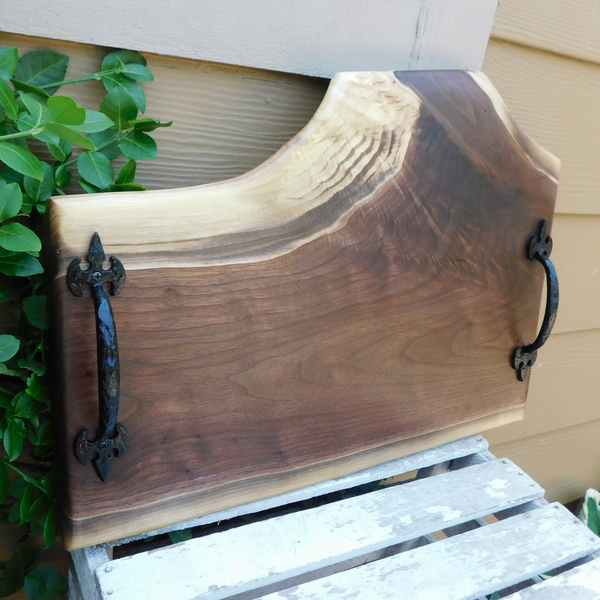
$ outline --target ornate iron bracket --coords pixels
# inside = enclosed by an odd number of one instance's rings
[[[559,291],[557,274],[554,266],[549,257],[551,253],[553,244],[551,236],[547,234],[546,227],[547,223],[545,219],[541,222],[539,234],[531,239],[528,246],[528,257],[532,260],[537,260],[543,265],[547,280],[547,297],[544,318],[539,334],[532,344],[515,348],[513,356],[513,366],[517,371],[519,381],[524,381],[528,370],[535,363],[537,356],[537,350],[542,347],[550,335],[556,319],[559,302]]]
[[[125,282],[125,271],[121,262],[115,257],[110,257],[111,267],[105,271],[102,265],[106,258],[98,233],[93,233],[87,258],[89,266],[86,270],[80,267],[81,259],[73,259],[67,270],[67,283],[72,293],[78,297],[82,296],[81,286],[85,283],[90,284],[95,310],[97,342],[99,405],[99,424],[94,438],[89,440],[89,430],[85,429],[81,431],[75,440],[74,450],[77,458],[85,466],[91,461],[100,479],[106,482],[113,457],[124,455],[129,443],[129,435],[125,427],[117,423],[120,388],[120,367],[115,323],[109,299],[102,286],[106,281],[110,284],[109,293],[114,296],[121,291]]]

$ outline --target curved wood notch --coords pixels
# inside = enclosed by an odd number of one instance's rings
[[[132,449],[112,465],[111,479],[103,485],[65,449],[66,544],[72,548],[143,531],[311,484],[521,417],[528,385],[519,382],[511,365],[513,348],[535,337],[544,273],[524,255],[523,245],[543,218],[551,225],[557,186],[558,161],[526,137],[512,121],[496,91],[481,73],[447,72],[343,73],[335,76],[322,104],[306,128],[261,166],[236,179],[194,188],[52,199],[49,210],[56,257],[55,337],[64,375],[59,397],[66,441],[97,414],[94,377],[95,343],[88,307],[69,293],[64,278],[67,264],[85,251],[91,235],[97,228],[108,253],[119,256],[128,272],[127,288],[112,302],[119,333],[121,369],[121,421],[131,435]]]

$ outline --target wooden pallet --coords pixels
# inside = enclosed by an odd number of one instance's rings
[[[548,504],[543,498],[544,490],[510,460],[494,458],[482,436],[473,436],[350,475],[269,499],[237,507],[140,536],[74,551],[70,583],[70,600],[158,600],[227,599],[301,600],[358,598],[362,599],[391,598],[417,600],[479,600],[496,591],[513,600],[600,599],[600,540],[560,504]],[[136,539],[182,528],[205,526],[220,524],[220,531],[179,543],[115,559],[126,543],[134,547]],[[414,472],[406,481],[389,483],[389,478],[405,478]],[[555,575],[545,580],[539,576],[550,571]],[[240,515],[247,521],[236,527]]]

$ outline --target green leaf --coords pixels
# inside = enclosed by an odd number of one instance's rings
[[[27,84],[18,80],[19,79],[12,78],[11,81],[16,89],[23,92],[28,93],[35,94],[47,98],[51,95],[43,89],[38,87]]]
[[[11,522],[15,522],[19,520],[20,512],[20,501],[14,503],[9,512],[9,515],[8,520]]]
[[[57,186],[62,188],[67,186],[70,183],[72,176],[71,172],[67,166],[63,164],[58,167],[55,174],[55,182]]]
[[[59,82],[64,81],[69,61],[69,57],[55,51],[43,49],[31,51],[21,57],[13,77],[26,84],[37,87]],[[45,88],[50,95],[54,94],[59,86],[54,87]]]
[[[147,188],[141,184],[133,182],[134,183],[128,183],[122,184],[112,185],[107,188],[107,191],[111,192],[130,191],[145,191]]]
[[[52,167],[45,162],[42,162],[42,166],[44,170],[44,177],[41,182],[37,179],[32,178],[27,175],[24,179],[24,187],[29,197],[35,202],[45,202],[53,194],[55,187],[55,182],[54,173]]]
[[[31,507],[27,516],[27,521],[30,522],[42,521],[41,525],[45,524],[48,514],[53,504],[47,495],[42,495],[34,501]]]
[[[90,134],[89,138],[95,145],[99,152],[105,155],[109,160],[113,160],[121,156],[121,151],[119,150],[117,142],[107,143],[111,140],[116,139],[119,134],[118,132],[106,130],[104,131]],[[108,145],[101,147],[105,142]]]
[[[137,108],[143,113],[146,111],[146,98],[142,87],[124,75],[113,74],[102,78],[103,83],[108,92],[110,92],[115,89],[120,89],[132,98]]]
[[[5,180],[7,184],[10,183],[15,183],[22,184],[24,176],[16,171],[5,165],[0,171],[0,176]]]
[[[20,345],[20,341],[15,337],[11,335],[7,334],[0,334],[0,362],[4,362],[8,360],[14,356],[19,349]]]
[[[44,532],[45,548],[49,548],[54,542],[58,533],[58,513],[57,508],[55,504],[53,504],[50,509],[47,515],[44,526]]]
[[[17,365],[18,363],[19,368],[26,369],[31,371],[38,375],[44,375],[46,371],[46,367],[43,363],[28,359],[19,359]]]
[[[38,566],[25,576],[24,585],[25,591],[31,600],[56,600],[68,591],[68,585],[62,574],[55,568],[48,566]]]
[[[20,99],[36,121],[43,123],[51,120],[51,115],[46,103],[45,105],[44,103],[46,99],[31,93],[21,93]]]
[[[125,184],[134,182],[136,170],[136,161],[131,159],[124,163],[120,169],[116,180],[116,184]]]
[[[0,276],[0,303],[5,302],[19,298],[21,295],[21,291],[15,284],[14,286],[10,279],[6,277]]]
[[[4,464],[0,461],[0,506],[4,503],[7,497],[10,484],[10,481],[7,469]]]
[[[18,419],[7,419],[7,426],[3,437],[3,441],[6,452],[10,461],[16,460],[22,451],[23,441],[26,436],[27,432],[21,421]]]
[[[100,111],[113,121],[119,131],[129,127],[129,120],[133,119],[137,116],[138,108],[131,95],[125,92],[120,88],[117,87],[109,92],[100,105]]]
[[[117,50],[106,55],[101,64],[102,70],[110,70],[120,68],[119,60],[125,64],[138,64],[143,66],[147,65],[146,59],[139,53],[131,50]]]
[[[56,123],[47,123],[44,127],[48,130],[71,142],[87,150],[95,150],[95,146],[87,137],[67,126]]]
[[[72,98],[65,96],[54,96],[49,98],[47,104],[50,114],[52,122],[65,125],[76,126],[80,125],[85,121],[86,115],[85,109],[79,106]]]
[[[28,228],[21,224],[16,222],[11,222],[0,226],[0,246],[10,251],[19,252],[39,252],[41,249],[41,242],[38,236]]]
[[[99,188],[88,183],[82,179],[81,178],[78,182],[81,187],[88,193],[98,193],[104,191]]]
[[[593,532],[597,535],[600,535],[600,493],[597,491],[592,489],[588,489],[585,496],[581,511],[578,516],[588,527]]]
[[[14,417],[22,419],[30,419],[40,411],[40,405],[30,395],[23,391],[18,394],[18,399],[14,408]]]
[[[172,543],[177,543],[185,541],[192,539],[192,532],[191,528],[186,528],[188,529],[184,529],[177,531],[173,531],[167,533]]]
[[[81,154],[77,162],[77,168],[81,176],[84,180],[101,189],[107,188],[114,181],[114,170],[112,164],[108,158],[99,152],[86,152]]]
[[[140,64],[130,63],[132,64],[127,64],[123,63],[119,58],[118,61],[121,68],[121,72],[128,77],[135,80],[143,82],[149,82],[154,80],[153,74],[147,67]]]
[[[18,63],[18,51],[16,47],[4,47],[0,49],[0,78],[4,80],[10,80],[13,76]]]
[[[169,127],[172,125],[173,121],[167,122],[161,122],[161,121],[149,118],[142,119],[130,120],[130,125],[134,127],[134,129],[138,131],[149,132],[153,131],[158,128]]]
[[[23,303],[24,312],[29,322],[35,327],[41,330],[47,330],[46,295],[38,295],[24,298]]]
[[[0,105],[2,105],[6,115],[11,119],[16,119],[18,114],[18,106],[16,100],[14,91],[9,86],[4,79],[0,78]]]
[[[45,272],[39,260],[29,254],[23,253],[18,253],[10,256],[0,257],[0,272],[6,275],[13,276],[27,277]]]
[[[0,221],[4,221],[17,215],[20,210],[22,202],[22,194],[19,185],[15,183],[12,183],[0,188]]]
[[[14,554],[8,562],[3,572],[0,582],[0,597],[6,597],[11,595],[18,591],[23,587],[24,581],[24,576],[26,572],[35,562],[36,552],[33,548],[25,549],[16,548]],[[11,509],[11,514],[14,506]]]
[[[72,128],[85,133],[97,133],[106,130],[111,127],[115,126],[115,124],[111,119],[101,112],[86,109],[85,112],[86,115],[85,120],[82,124],[72,126]]]
[[[50,395],[48,379],[47,377],[38,376],[36,373],[28,379],[28,385],[26,392],[40,402],[47,404],[50,400]]]
[[[57,161],[62,162],[66,160],[67,156],[57,143],[55,144],[51,142],[47,142],[48,149],[51,154]]]
[[[24,492],[23,496],[21,500],[20,511],[20,526],[27,522],[27,518],[29,511],[31,507],[32,499],[32,486],[28,485]]]
[[[119,143],[119,147],[122,153],[128,158],[136,160],[147,159],[156,159],[157,155],[157,145],[153,138],[143,132],[137,131],[133,131]]]
[[[8,142],[0,142],[0,161],[4,162],[9,167],[22,174],[41,180],[44,178],[44,170],[41,161],[29,151]]]

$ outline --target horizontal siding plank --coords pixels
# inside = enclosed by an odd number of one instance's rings
[[[182,600],[204,597],[216,600],[257,589],[348,560],[501,510],[541,497],[544,491],[516,466],[507,461],[494,461],[388,488],[311,509],[274,518],[193,540],[171,547],[112,561],[109,569],[98,568],[97,577],[101,591],[113,590],[112,598],[126,600],[173,597]]]
[[[545,346],[539,351],[537,361],[532,370],[524,420],[487,431],[485,435],[491,444],[497,445],[518,439],[541,434],[600,419],[600,403],[597,398],[600,385],[600,329],[595,330],[551,335]]]
[[[593,535],[562,506],[554,504],[417,549],[409,553],[404,553],[322,579],[301,585],[291,590],[263,596],[261,600],[275,600],[284,598],[298,600],[374,598],[389,598],[417,600],[438,600],[449,598],[456,600],[471,600],[517,583],[564,563],[585,555],[600,546],[600,539]]]
[[[596,102],[600,95],[600,67],[594,64],[580,62],[550,55],[546,53],[491,39],[485,58],[483,70],[497,88],[514,118],[524,131],[562,161],[558,192],[557,211],[561,213],[600,214],[600,144],[600,103]]]
[[[560,290],[560,303],[554,333],[562,333],[600,328],[600,255],[600,216],[556,215],[553,223],[552,234],[554,244],[551,258],[557,270]]]
[[[517,464],[546,490],[546,498],[550,501],[570,502],[584,496],[586,490],[591,487],[596,489],[600,488],[600,419],[589,422],[505,443],[491,445],[490,450],[497,456],[507,457]]]
[[[492,29],[492,37],[531,46],[551,52],[574,57],[583,60],[600,63],[600,7],[597,0],[578,0],[574,2],[566,2],[562,0],[503,0],[498,5]]]
[[[147,97],[146,116],[174,122],[171,127],[159,129],[152,133],[158,144],[158,159],[154,161],[139,161],[136,180],[151,189],[164,189],[203,184],[223,180],[245,173],[263,162],[304,127],[322,101],[329,80],[150,54],[146,54],[148,65],[155,77],[155,82],[144,84]],[[54,49],[70,56],[68,78],[86,76],[100,69],[101,60],[109,50],[101,47],[0,33],[0,45],[16,45],[21,53],[38,48]],[[101,83],[93,81],[61,87],[61,92],[69,95],[86,108],[97,109],[105,92]],[[75,183],[67,190],[73,193],[84,193]],[[119,165],[125,160],[121,158],[114,164]]]

